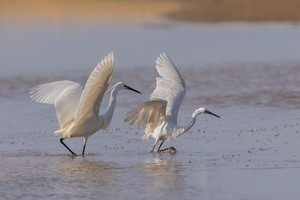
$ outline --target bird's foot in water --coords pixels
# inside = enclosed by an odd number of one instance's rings
[[[68,154],[69,157],[73,159],[74,158],[78,156],[78,155],[74,153],[75,154]]]
[[[158,151],[158,153],[165,153],[176,154],[177,151],[173,146],[165,149],[163,149]]]

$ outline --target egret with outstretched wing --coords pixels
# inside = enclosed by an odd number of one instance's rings
[[[84,144],[82,154],[84,156],[86,144],[89,136],[101,129],[105,129],[110,124],[116,104],[116,97],[119,90],[131,90],[140,93],[136,90],[128,86],[121,82],[119,82],[111,88],[110,98],[108,106],[104,114],[99,115],[100,107],[103,97],[109,85],[114,67],[114,58],[113,53],[110,53],[96,66],[90,75],[83,90],[79,83],[67,80],[48,83],[36,86],[30,89],[30,97],[36,102],[48,104],[54,104],[60,129],[54,132],[60,137],[60,141],[73,155],[77,155],[62,141],[67,138],[78,137],[84,137]]]
[[[196,117],[200,114],[209,114],[221,118],[203,107],[196,109],[192,115],[192,120],[187,126],[179,126],[177,123],[177,117],[179,109],[186,92],[186,86],[184,81],[175,65],[167,55],[163,53],[156,59],[156,68],[160,76],[156,80],[156,87],[152,93],[149,101],[145,102],[126,114],[124,121],[130,124],[136,124],[140,128],[145,128],[145,133],[144,138],[146,139],[151,135],[155,140],[155,142],[151,152],[153,152],[158,142],[161,141],[161,142],[157,150],[159,152],[162,145],[165,141],[178,137],[188,131],[196,122]]]

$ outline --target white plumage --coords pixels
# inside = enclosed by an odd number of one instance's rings
[[[155,139],[155,142],[151,152],[153,152],[158,141],[162,141],[157,150],[158,152],[164,141],[180,136],[189,130],[194,124],[198,115],[204,113],[213,115],[219,118],[219,116],[212,113],[205,108],[199,108],[194,111],[191,122],[186,126],[181,126],[177,125],[177,117],[179,109],[186,92],[186,87],[185,82],[172,60],[164,53],[156,59],[156,68],[160,77],[156,78],[156,87],[150,96],[150,100],[138,106],[126,114],[124,121],[130,124],[136,124],[140,128],[145,128],[145,133],[144,138],[151,136]]]
[[[61,129],[65,128],[69,123],[74,121],[75,113],[76,113],[80,98],[83,89],[79,83],[71,81],[66,80],[60,81],[48,83],[36,86],[31,88],[30,91],[31,99],[39,103],[54,104],[60,128]]]
[[[60,141],[73,155],[77,155],[68,147],[67,147],[63,141],[65,138],[78,137],[84,137],[84,145],[82,155],[84,155],[86,145],[88,137],[97,131],[105,128],[110,124],[116,103],[116,97],[118,90],[127,89],[140,93],[121,82],[117,83],[112,87],[109,104],[104,114],[99,115],[100,107],[103,97],[109,85],[114,67],[114,58],[113,53],[110,53],[96,66],[90,75],[83,90],[80,84],[75,82],[66,80],[48,83],[37,86],[30,89],[30,96],[35,102],[50,104],[54,104],[60,129],[54,132],[61,138]]]

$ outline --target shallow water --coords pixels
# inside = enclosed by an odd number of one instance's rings
[[[74,199],[133,199],[137,198],[150,199],[164,198],[169,199],[200,199],[230,199],[234,198],[257,199],[265,198],[280,199],[284,198],[295,199],[299,198],[298,186],[300,161],[299,152],[299,111],[269,108],[261,109],[245,106],[222,108],[210,105],[210,109],[222,116],[222,120],[208,116],[201,116],[192,130],[176,140],[164,143],[165,147],[174,146],[177,150],[177,155],[148,153],[154,140],[141,141],[142,131],[125,125],[121,120],[127,109],[118,107],[111,126],[107,131],[102,131],[90,137],[87,147],[87,155],[83,158],[79,156],[74,158],[70,157],[67,151],[52,133],[57,127],[54,114],[52,109],[32,104],[28,101],[25,108],[15,105],[2,113],[16,113],[6,116],[6,120],[1,120],[1,138],[0,164],[2,169],[0,173],[2,198],[7,199],[21,198],[26,199],[55,198]],[[183,106],[180,117],[180,123],[184,124],[189,118],[192,111],[191,106]],[[82,140],[76,138],[66,141],[75,152],[80,152],[82,147]],[[121,95],[120,101],[127,95]]]
[[[188,199],[298,199],[300,194],[298,189],[300,160],[299,108],[300,62],[298,55],[300,27],[287,24],[253,25],[224,25],[159,23],[149,24],[82,24],[56,25],[30,24],[22,27],[1,21],[5,28],[0,30],[1,37],[0,82],[0,187],[1,199],[59,199]],[[77,81],[84,84],[88,75],[98,61],[110,50],[116,51],[116,67],[112,80],[113,84],[120,80],[141,91],[143,95],[123,92],[118,95],[118,105],[112,122],[109,128],[90,137],[87,145],[86,156],[72,158],[52,133],[58,128],[53,106],[32,103],[27,93],[30,87],[45,82],[66,79]],[[137,104],[148,99],[155,86],[156,72],[154,66],[155,57],[164,50],[174,60],[187,83],[187,93],[179,113],[179,124],[187,123],[194,109],[203,105],[223,118],[219,119],[207,115],[199,116],[196,124],[189,132],[173,141],[165,142],[164,147],[173,146],[178,150],[175,155],[149,153],[154,141],[150,139],[146,141],[141,140],[143,130],[139,130],[122,122],[122,116]],[[76,152],[80,153],[83,139],[75,138],[66,142]],[[105,98],[104,106],[108,103]]]

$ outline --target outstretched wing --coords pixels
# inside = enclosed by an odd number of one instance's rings
[[[164,117],[166,108],[167,102],[163,100],[152,100],[144,103],[138,106],[134,109],[127,113],[124,119],[124,121],[130,124],[135,124],[140,128],[145,128],[147,124],[152,123],[156,127],[159,123],[161,119],[161,117]]]
[[[167,55],[164,53],[157,58],[156,63],[156,67],[159,74],[161,77],[156,78],[156,86],[155,90],[151,94],[150,100],[158,100],[156,99],[165,100],[167,103],[166,111],[165,114],[167,119],[177,124],[177,117],[179,108],[182,102],[184,96],[186,92],[186,88],[184,79],[181,76],[175,65]]]
[[[61,129],[67,126],[70,122],[74,121],[75,115],[78,105],[80,97],[82,92],[82,88],[79,83],[71,81],[66,80],[64,81],[60,81],[48,83],[36,86],[29,89],[30,97],[35,101],[40,103],[51,104],[55,105],[56,112],[59,124]]]
[[[114,66],[114,58],[113,53],[110,53],[103,59],[101,61],[94,69],[90,75],[80,98],[80,100],[76,114],[75,119],[76,121],[80,121],[85,119],[87,116],[94,117],[98,116],[101,103],[105,92],[110,83],[111,78]]]

